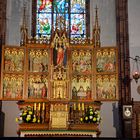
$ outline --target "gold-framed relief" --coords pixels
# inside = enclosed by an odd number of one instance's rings
[[[32,74],[31,73],[28,77],[28,90],[27,88],[28,94],[28,98],[31,99],[44,99],[48,97],[48,76],[46,75],[42,75],[36,74],[38,75]]]
[[[117,60],[117,51],[115,47],[111,47],[113,48],[103,48],[97,49],[96,54],[96,72],[99,73],[107,72],[110,73],[116,72],[117,68],[116,62]]]
[[[78,101],[83,100],[91,100],[92,98],[92,80],[90,75],[86,75],[88,76],[73,76],[72,79],[71,94],[71,99],[74,100],[80,100]]]
[[[49,61],[48,50],[46,49],[39,49],[31,48],[33,49],[28,49],[28,68],[29,72],[48,72],[48,65]]]
[[[24,75],[20,74],[4,74],[3,77],[2,88],[2,92],[1,90],[2,94],[2,99],[9,100],[19,100],[23,99],[24,88],[23,84],[24,86]]]
[[[4,72],[23,72],[24,70],[24,66],[25,62],[24,58],[25,60],[25,53],[23,48],[21,48],[13,47],[15,48],[11,47],[4,47],[3,50],[3,62],[4,62],[3,66],[4,66],[3,68]]]
[[[78,73],[87,74],[92,72],[92,51],[90,50],[84,50],[80,49],[82,50],[73,50],[72,53],[72,69],[73,73]]]
[[[96,94],[97,100],[109,100],[107,101],[114,100],[118,100],[118,83],[117,76],[113,74],[114,75],[96,75]]]
[[[50,107],[50,124],[49,122],[50,129],[68,129],[68,112],[69,114],[68,110],[68,106],[67,104],[59,103],[54,103],[56,104],[51,104]]]

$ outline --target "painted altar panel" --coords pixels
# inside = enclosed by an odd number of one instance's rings
[[[91,100],[92,98],[92,83],[91,76],[73,76],[72,79],[72,84],[71,88],[72,87],[71,89],[72,97],[71,96],[72,100]]]
[[[48,51],[45,49],[29,49],[28,52],[28,61],[29,59],[28,64],[28,68],[29,72],[48,72],[48,64],[49,60]]]
[[[112,48],[101,48],[103,49],[98,49],[96,53],[96,71],[100,73],[103,72],[111,72],[109,73],[113,72],[116,72],[116,66],[117,54],[116,49]]]
[[[84,74],[91,73],[92,69],[92,54],[91,50],[73,50],[72,53],[72,72],[75,73],[79,73]]]
[[[118,88],[118,82],[117,77],[114,73],[114,75],[97,75],[96,78],[96,92],[97,100],[114,100],[118,99],[118,90],[117,92]]]
[[[24,61],[25,56],[24,49],[20,48],[21,49],[14,47],[16,48],[12,48],[8,47],[9,48],[6,48],[2,51],[4,51],[3,53],[4,57],[3,55],[4,66],[3,70],[6,72],[23,72],[24,70],[25,59]]]
[[[9,46],[3,46],[2,49],[2,53],[1,74],[1,98],[5,100],[18,100],[23,99],[24,95],[24,86],[25,78],[24,80],[25,64],[25,50],[16,46],[13,47]]]
[[[108,101],[113,100],[118,100],[118,65],[117,67],[118,54],[117,49],[114,47],[108,47],[104,48],[100,48],[96,50],[95,60],[96,70],[96,78],[95,82],[96,84],[95,88],[96,98],[98,100],[104,100]]]
[[[24,86],[23,88],[24,82],[24,75],[20,74],[4,74],[2,80],[3,78],[2,91],[3,99],[17,100],[22,99],[23,95]]]
[[[34,75],[32,74],[28,76],[28,98],[34,99],[36,98],[40,99],[41,98],[47,98],[48,94],[48,76],[46,75]]]

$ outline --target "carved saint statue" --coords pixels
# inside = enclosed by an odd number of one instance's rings
[[[54,65],[59,65],[60,66],[65,65],[66,61],[65,63],[66,60],[65,47],[61,42],[61,40],[59,43],[55,45],[54,52],[54,59],[53,57],[54,61]]]
[[[77,99],[77,90],[75,86],[74,86],[72,90],[72,99]]]
[[[63,50],[62,46],[59,46],[57,49],[57,65],[62,65],[63,64],[64,56],[64,48]]]
[[[41,93],[42,98],[48,97],[47,96],[47,88],[45,84],[44,85],[42,88],[42,95]]]
[[[78,91],[77,95],[79,98],[80,99],[84,99],[85,96],[86,98],[86,92],[84,90],[83,86],[80,86],[79,90]]]

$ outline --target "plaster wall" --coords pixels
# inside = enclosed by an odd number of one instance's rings
[[[140,20],[139,16],[140,12],[140,1],[138,0],[128,0],[128,8],[129,14],[128,14],[129,30],[129,40],[130,56],[133,58],[135,58],[135,56],[140,56]],[[134,79],[133,81],[132,79],[131,84],[131,93],[132,97],[134,100],[135,101],[140,101],[140,93],[137,92],[138,85],[139,87],[140,85],[140,81],[139,79],[137,84]],[[131,76],[132,78],[132,72],[137,69],[136,68],[134,64],[134,62],[131,58],[130,60]],[[139,72],[140,70],[140,61],[138,62],[139,64]]]

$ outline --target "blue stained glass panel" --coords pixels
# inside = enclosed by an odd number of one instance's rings
[[[72,0],[70,1],[71,3],[71,13],[85,13],[85,0]]]
[[[52,10],[52,0],[37,0],[37,12],[51,12]]]
[[[56,13],[68,13],[68,0],[55,0],[53,1],[54,11]]]
[[[83,35],[87,32],[86,31],[85,26],[86,28],[85,21],[85,14],[71,14],[71,34],[76,35],[77,34],[78,36],[79,34],[81,38],[82,36]]]
[[[39,15],[38,13],[37,20],[37,26],[36,31],[38,35],[39,36],[44,35],[42,36],[49,35],[51,34],[51,17],[52,15],[51,14],[41,13]]]

